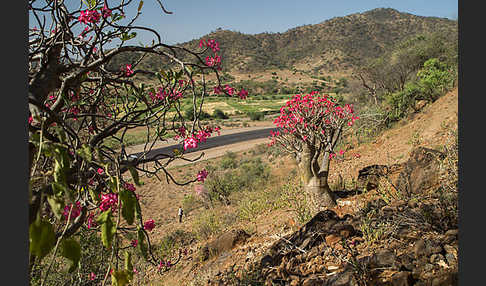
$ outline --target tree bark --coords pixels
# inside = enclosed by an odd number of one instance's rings
[[[334,197],[330,189],[327,181],[328,177],[329,160],[323,160],[324,168],[319,169],[318,162],[316,166],[312,166],[312,160],[313,156],[316,151],[311,147],[304,145],[299,164],[299,167],[302,181],[304,186],[304,190],[310,199],[314,211],[320,211],[325,209],[334,207],[337,205]],[[319,172],[312,172],[314,167]],[[325,152],[324,156],[329,156],[328,152]]]

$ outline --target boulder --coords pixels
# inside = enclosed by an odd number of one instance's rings
[[[228,251],[235,247],[235,246],[244,242],[251,236],[244,231],[240,229],[241,230],[234,230],[224,233],[217,237],[213,240],[205,245],[200,252],[200,257],[201,261],[204,261],[223,252]]]
[[[403,164],[403,168],[398,177],[396,185],[399,190],[408,194],[418,194],[430,189],[439,185],[439,159],[444,158],[444,154],[439,151],[422,147],[418,147],[412,151],[408,160]]]

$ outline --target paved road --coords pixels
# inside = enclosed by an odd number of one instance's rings
[[[222,135],[208,138],[206,142],[200,143],[197,148],[190,149],[185,152],[185,154],[199,151],[217,147],[262,138],[266,138],[270,136],[270,131],[276,131],[277,128],[272,127],[268,128],[261,129]],[[174,149],[182,150],[182,144],[175,144],[155,149],[154,149],[147,153],[145,158],[149,159],[154,157],[163,158],[173,154]],[[144,153],[142,152],[131,154],[139,157]]]

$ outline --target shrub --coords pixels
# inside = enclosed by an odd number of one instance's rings
[[[433,102],[445,93],[453,85],[454,75],[451,69],[444,63],[435,58],[433,58],[428,60],[424,63],[423,68],[416,74],[419,79],[419,85],[420,85],[424,96],[426,100]]]
[[[198,207],[199,203],[196,197],[192,194],[187,194],[189,195],[185,195],[182,201],[182,206],[186,215],[190,213],[190,212]]]
[[[188,245],[192,238],[193,238],[193,234],[185,231],[181,229],[178,229],[172,232],[171,232],[163,237],[160,244],[160,253],[162,257],[170,257],[174,252],[176,250],[185,245]]]
[[[223,157],[221,161],[221,168],[226,169],[233,169],[237,167],[236,153],[229,151],[227,151]]]
[[[221,221],[219,217],[215,214],[213,210],[206,210],[200,214],[196,219],[193,224],[193,229],[195,230],[196,236],[199,240],[208,238],[212,235],[218,233],[221,229]]]
[[[264,119],[264,113],[262,112],[249,112],[248,115],[252,121],[260,121]]]
[[[213,117],[219,119],[227,119],[229,118],[227,114],[225,114],[222,110],[218,109],[215,109],[213,113]]]
[[[279,201],[279,207],[287,208],[292,210],[297,221],[301,224],[303,224],[310,220],[312,217],[311,209],[309,205],[309,200],[306,196],[301,187],[292,182],[286,184],[282,187],[281,196]]]
[[[194,119],[193,109],[191,108],[187,109],[186,109],[184,113],[184,118],[188,120],[193,121]],[[211,115],[206,112],[203,109],[200,114],[200,119],[207,119],[211,118]]]

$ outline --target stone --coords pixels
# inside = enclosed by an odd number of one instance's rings
[[[454,266],[456,263],[456,259],[454,255],[450,253],[447,253],[445,256],[445,258],[449,266]]]
[[[390,282],[391,282],[391,286],[407,286],[412,285],[413,281],[412,275],[411,272],[407,271],[400,271],[402,272],[398,272],[392,275]]]
[[[434,266],[432,264],[428,263],[426,264],[425,264],[424,268],[424,272],[429,272],[433,270]]]
[[[293,275],[289,276],[289,278],[291,282],[290,281],[290,286],[296,286],[300,284],[300,280],[299,276],[298,276]]]
[[[386,267],[394,265],[396,260],[396,256],[393,251],[392,251],[388,249],[380,249],[372,256],[371,263],[374,267]]]
[[[418,239],[414,244],[413,248],[413,252],[416,258],[418,258],[423,255],[425,255],[426,245],[425,246],[425,241],[421,239]]]
[[[222,234],[216,238],[212,241],[206,244],[201,250],[199,255],[202,261],[204,261],[223,252],[228,251],[235,247],[237,245],[245,242],[250,236],[243,230],[233,230]]]
[[[443,158],[444,154],[439,151],[423,147],[419,147],[411,151],[408,161],[403,164],[403,169],[400,173],[397,180],[396,185],[402,192],[409,194],[415,194],[422,193],[427,190],[438,185],[439,183],[439,173],[440,171],[438,158]]]
[[[363,168],[364,169],[359,170],[357,181],[358,182],[358,186],[362,188],[366,188],[368,190],[376,189],[378,187],[379,183],[379,178],[384,175],[386,174],[387,166],[385,165],[372,165],[368,166]]]
[[[431,286],[443,286],[458,285],[458,280],[457,273],[455,272],[451,272],[447,273],[444,273],[433,279],[431,283]]]
[[[341,236],[335,234],[331,234],[325,237],[326,244],[328,244],[330,246],[334,246],[335,244],[340,242],[342,238]]]

